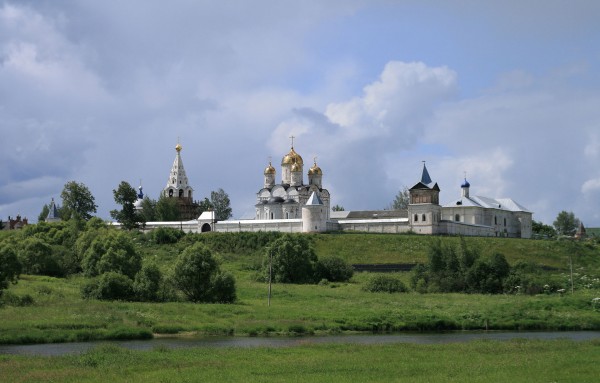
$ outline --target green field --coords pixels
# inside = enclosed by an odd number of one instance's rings
[[[547,341],[516,340],[503,342],[489,341],[435,345],[396,344],[390,345],[312,345],[308,338],[305,345],[288,348],[208,348],[174,349],[158,348],[151,351],[130,351],[110,345],[104,345],[83,354],[57,357],[0,356],[0,374],[3,382],[174,382],[401,382],[597,382],[599,374],[600,342],[575,342],[563,340]]]
[[[153,303],[86,300],[81,298],[80,287],[85,279],[81,276],[58,278],[26,275],[8,290],[16,296],[28,295],[33,298],[33,304],[25,306],[6,305],[0,309],[0,343],[38,343],[106,339],[146,338],[159,333],[175,334],[242,335],[313,334],[349,332],[383,332],[491,329],[516,330],[600,330],[600,308],[593,306],[592,299],[600,296],[599,289],[581,288],[580,282],[574,294],[509,295],[453,294],[419,294],[414,292],[395,294],[365,292],[360,288],[372,273],[356,273],[351,282],[322,285],[274,284],[271,308],[267,306],[267,284],[255,281],[256,267],[262,260],[262,250],[232,250],[223,245],[223,237],[215,236],[212,240],[221,247],[222,267],[236,275],[238,300],[235,304],[197,304],[186,302]],[[502,239],[466,238],[470,246],[479,246],[484,255],[497,251],[504,253],[511,263],[521,260],[532,260],[551,269],[543,274],[550,280],[558,280],[568,285],[568,257],[572,253],[576,279],[597,277],[600,263],[598,244],[573,246],[570,242]],[[408,263],[425,261],[428,243],[436,238],[410,235],[330,234],[312,236],[318,256],[337,255],[353,263]],[[186,244],[154,245],[140,240],[139,246],[145,257],[153,257],[165,271]],[[459,243],[459,239],[448,237],[441,240]],[[408,282],[409,273],[399,273],[402,279]]]

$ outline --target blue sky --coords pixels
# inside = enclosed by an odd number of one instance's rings
[[[80,1],[0,1],[0,219],[19,214],[35,219],[44,204],[59,196],[64,184],[72,179],[87,184],[97,201],[99,217],[106,218],[115,206],[111,192],[124,179],[136,187],[141,178],[146,193],[155,199],[166,183],[179,137],[183,146],[182,157],[197,200],[222,187],[230,196],[235,217],[253,216],[255,194],[263,183],[262,172],[271,155],[276,168],[289,149],[289,135],[296,135],[295,147],[308,165],[316,155],[333,202],[349,209],[379,209],[388,206],[399,189],[417,182],[423,159],[441,190],[441,203],[457,198],[465,171],[474,195],[512,198],[534,212],[534,219],[550,224],[561,210],[573,211],[587,226],[600,226],[600,25],[600,3],[589,1],[255,1],[251,2],[177,1],[80,2]]]

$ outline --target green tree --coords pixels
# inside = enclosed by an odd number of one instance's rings
[[[114,199],[116,203],[122,205],[122,210],[112,210],[110,213],[111,217],[121,223],[125,229],[130,230],[138,228],[145,222],[142,221],[143,217],[138,214],[135,210],[134,204],[137,199],[137,193],[133,187],[126,181],[121,181],[117,189],[113,191]]]
[[[398,193],[390,205],[390,209],[393,210],[403,210],[407,209],[410,202],[410,195],[408,187],[404,186]]]
[[[200,201],[197,205],[197,216],[200,216],[203,212],[213,210],[214,208],[212,204],[209,199],[205,197],[204,200]]]
[[[575,217],[574,213],[572,212],[561,211],[558,215],[556,219],[553,223],[556,230],[559,235],[573,235],[576,231],[580,223],[579,219]]]
[[[49,208],[48,204],[45,204],[42,209],[42,210],[38,216],[38,222],[42,222],[46,220],[47,217],[49,212]]]
[[[225,303],[235,301],[236,297],[235,292],[235,283],[233,277],[221,273],[217,260],[206,246],[200,243],[196,243],[188,247],[180,254],[175,263],[173,277],[173,282],[176,287],[181,290],[188,299],[193,302],[221,302]]]
[[[342,206],[336,204],[336,205],[332,207],[332,211],[345,211],[345,208]]]
[[[8,288],[11,283],[16,284],[21,271],[21,264],[18,259],[17,254],[12,244],[0,245],[0,297],[2,297],[3,291]]]
[[[61,217],[64,221],[72,218],[87,221],[92,217],[91,213],[96,213],[97,209],[97,205],[95,204],[95,200],[89,189],[82,183],[78,183],[74,181],[70,181],[64,185],[63,191],[61,193],[63,204],[61,211]]]
[[[159,290],[162,282],[162,275],[157,265],[152,263],[148,263],[143,265],[140,271],[136,275],[133,285],[133,289],[136,299],[142,301],[158,301]]]
[[[87,282],[81,289],[82,297],[86,299],[113,300],[133,300],[134,296],[133,281],[128,277],[120,273],[111,271],[103,274],[102,275]]]
[[[325,257],[318,260],[316,266],[316,280],[320,280],[325,279],[331,282],[341,282],[348,281],[353,275],[353,267],[343,259],[338,257]]]
[[[216,191],[212,191],[210,199],[211,204],[215,212],[216,219],[219,221],[223,221],[229,219],[232,215],[232,209],[230,206],[230,200],[228,195],[221,187]]]
[[[173,198],[167,197],[161,194],[156,204],[156,217],[157,221],[178,221],[180,218],[180,212],[178,204],[177,198]]]
[[[111,271],[117,272],[127,276],[133,279],[141,267],[141,256],[137,251],[130,236],[127,232],[119,231],[105,231],[97,234],[85,252],[82,262],[82,268],[86,276],[96,276]]]
[[[532,220],[532,230],[533,234],[539,236],[544,237],[551,238],[556,236],[556,231],[553,226],[547,225],[539,221]]]
[[[286,234],[276,240],[266,248],[266,252],[263,264],[263,269],[268,279],[270,263],[272,268],[272,281],[283,283],[311,283],[315,282],[315,265],[317,261],[317,257],[309,241],[306,236],[298,235]]]
[[[157,221],[157,214],[156,209],[157,201],[145,196],[142,201],[141,206],[141,211],[140,213],[142,217],[142,222],[150,222]]]
[[[63,273],[58,263],[53,254],[52,247],[45,241],[36,237],[29,237],[22,241],[18,253],[19,259],[23,267],[23,272],[29,274],[55,276],[62,276]]]

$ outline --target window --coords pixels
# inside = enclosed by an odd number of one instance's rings
[[[494,224],[497,225],[497,216],[494,216]]]
[[[457,214],[455,216],[455,221],[458,222],[460,221],[460,216],[461,215]]]
[[[273,219],[274,216],[272,211],[270,214],[270,219]]]
[[[179,191],[179,196],[180,198],[184,196],[184,191],[185,190],[181,189]]]
[[[506,228],[507,223],[506,218],[504,218],[504,225]]]
[[[422,214],[422,221],[425,222],[426,222],[426,215],[424,214]]]
[[[415,214],[414,217],[414,222],[418,222],[418,214]]]

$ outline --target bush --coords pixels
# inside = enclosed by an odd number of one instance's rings
[[[316,276],[315,280],[320,280],[325,279],[331,282],[342,282],[350,280],[353,275],[353,271],[352,266],[347,263],[344,259],[337,257],[325,257],[317,261],[316,268]]]
[[[184,293],[188,300],[195,302],[232,302],[236,299],[235,290],[235,283],[233,277],[228,274],[221,274],[219,265],[216,259],[208,248],[200,243],[196,243],[183,251],[179,256],[174,266],[173,284]]]
[[[390,275],[383,274],[379,274],[369,279],[367,283],[363,287],[363,291],[374,292],[385,292],[389,293],[404,292],[408,291],[406,287],[402,281],[395,277]]]
[[[157,244],[173,244],[178,242],[180,238],[182,238],[185,234],[183,231],[172,228],[168,228],[160,227],[160,228],[153,230],[148,234],[153,242]]]
[[[3,294],[3,291],[9,287],[10,283],[16,284],[18,280],[19,275],[21,272],[21,264],[18,259],[16,252],[12,245],[7,244],[5,245],[0,245],[0,298]]]
[[[95,276],[112,271],[134,278],[136,274],[141,268],[141,256],[136,250],[129,234],[125,232],[108,231],[98,235],[91,243],[89,247],[85,252],[82,262],[82,268],[86,276]]]
[[[266,253],[263,262],[263,271],[267,279],[269,275],[269,264],[272,263],[272,281],[283,283],[315,283],[315,265],[317,261],[317,257],[307,237],[303,235],[298,235],[286,234],[279,238],[266,248]]]
[[[133,285],[133,290],[136,300],[143,301],[159,301],[159,292],[162,281],[162,276],[158,267],[154,264],[145,264],[142,268],[136,275]]]
[[[23,269],[22,271],[27,274],[54,276],[63,276],[64,274],[53,254],[52,248],[48,243],[41,239],[34,237],[29,237],[24,240],[18,253]]]
[[[114,272],[108,272],[90,281],[82,287],[82,297],[88,299],[111,300],[131,300],[134,298],[133,285],[133,281],[128,277],[122,274]]]

